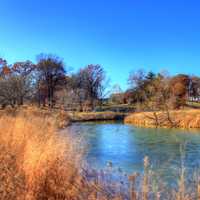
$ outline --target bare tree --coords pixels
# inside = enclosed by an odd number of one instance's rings
[[[63,99],[63,104],[67,106],[67,109],[81,111],[83,111],[84,103],[85,102],[87,98],[86,95],[86,91],[83,89],[82,84],[81,78],[77,72],[76,74],[72,74],[70,77],[66,77],[65,91],[63,92],[65,93]]]
[[[84,93],[85,101],[89,102],[88,103],[88,106],[91,106],[91,108],[95,108],[93,107],[100,101],[103,96],[104,90],[105,92],[105,87],[104,83],[105,79],[105,72],[103,68],[99,65],[89,65],[84,68],[80,69],[80,70],[77,75],[77,79],[79,87],[85,94]]]
[[[155,92],[151,89],[153,89],[153,83],[156,78],[156,74],[155,74],[152,72],[145,73],[144,70],[138,70],[138,71],[130,73],[129,77],[128,82],[130,86],[129,93],[129,98],[131,97],[130,94],[132,94],[132,102],[134,102],[138,104],[138,105],[147,104],[150,98],[154,95],[153,92]]]
[[[55,99],[54,98],[54,93],[57,88],[58,90],[60,86],[64,84],[65,77],[65,73],[64,64],[62,60],[59,57],[51,55],[41,54],[38,57],[38,62],[37,66],[38,76],[39,77],[38,82],[38,86],[39,100],[39,102],[42,95],[44,99],[46,95],[47,96],[48,102],[49,107],[53,107]],[[43,93],[46,92],[46,94]]]
[[[35,65],[30,61],[26,61],[24,62],[16,62],[11,68],[12,76],[15,77],[16,83],[16,93],[18,105],[23,105],[24,101],[24,98],[27,97],[27,98],[32,96],[35,88],[35,82],[34,75]]]
[[[0,100],[3,107],[7,105],[15,106],[16,104],[21,105],[23,105],[24,100],[25,96],[27,98],[31,91],[32,80],[30,75],[31,73],[34,69],[33,64],[29,61],[16,63],[13,65],[8,66],[5,60],[1,66],[0,77],[1,77],[0,82]]]

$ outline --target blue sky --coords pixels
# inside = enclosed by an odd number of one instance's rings
[[[108,0],[13,0],[0,0],[0,57],[4,57],[10,63],[29,59],[35,61],[36,55],[43,52],[56,54],[64,59],[67,66],[75,70],[88,64],[100,64],[105,68],[107,75],[111,80],[111,84],[119,83],[124,90],[127,86],[127,79],[130,71],[136,70],[140,68],[157,72],[166,69],[172,74],[181,73],[200,74],[200,2],[196,0]]]

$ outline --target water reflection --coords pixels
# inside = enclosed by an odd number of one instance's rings
[[[86,158],[88,162],[92,167],[99,168],[105,167],[108,161],[112,162],[114,166],[122,168],[125,172],[130,173],[134,171],[141,172],[143,171],[143,160],[144,156],[148,156],[151,162],[152,168],[157,171],[158,176],[164,177],[167,180],[175,176],[179,176],[179,174],[181,163],[181,155],[183,158],[184,164],[188,173],[189,173],[199,166],[200,146],[200,135],[198,130],[188,131],[189,130],[171,129],[156,129],[138,128],[120,123],[78,123],[73,125],[69,129],[74,134],[83,136],[84,140],[88,145],[88,152]]]

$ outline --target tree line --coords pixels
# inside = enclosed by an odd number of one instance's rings
[[[140,110],[149,110],[147,111],[158,110],[179,109],[184,107],[188,101],[199,102],[200,100],[200,77],[193,75],[182,74],[178,74],[174,76],[169,76],[167,72],[155,73],[151,71],[146,72],[141,69],[130,73],[128,80],[129,88],[123,93],[120,88],[115,85],[114,91],[110,99],[113,104],[127,104],[134,105]]]
[[[174,76],[170,76],[165,72],[156,74],[151,71],[145,73],[143,70],[138,70],[138,71],[131,73],[128,80],[129,81],[130,89],[125,92],[124,96],[124,100],[132,104],[135,103],[142,105],[149,110],[157,110],[176,109],[180,109],[186,105],[187,101],[194,101],[198,102],[200,99],[200,77],[192,75],[182,74],[178,74]]]
[[[6,60],[0,58],[0,103],[3,108],[9,105],[13,107],[22,105],[25,103],[37,104],[39,106],[47,106],[52,108],[57,105],[61,106],[65,106],[71,109],[81,110],[79,111],[88,110],[92,110],[96,105],[100,104],[104,91],[105,71],[100,65],[94,65],[92,64],[82,68],[77,72],[69,75],[66,70],[66,68],[62,59],[54,55],[40,54],[37,58],[37,62],[35,65],[32,61],[19,62],[9,65]]]
[[[24,103],[33,104],[40,106],[53,108],[54,107],[63,107],[66,109],[82,111],[89,111],[94,110],[95,107],[101,105],[106,102],[105,93],[107,87],[108,87],[105,70],[101,65],[91,64],[79,69],[76,73],[69,74],[65,65],[62,59],[54,55],[44,54],[40,54],[37,58],[36,64],[30,61],[18,62],[9,65],[6,60],[0,58],[0,105],[3,108],[9,105],[13,107],[23,105]],[[192,75],[180,74],[173,76],[169,76],[168,73],[155,73],[151,71],[147,72],[143,70],[137,70],[139,71],[132,72],[128,78],[129,88],[125,91],[123,93],[118,85],[114,85],[115,91],[110,92],[109,101],[115,104],[126,104],[137,105],[140,110],[160,110],[179,109],[185,106],[187,101],[200,101],[200,77]]]

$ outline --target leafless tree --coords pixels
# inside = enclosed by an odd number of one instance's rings
[[[37,69],[38,73],[38,84],[39,102],[42,96],[43,98],[47,97],[49,107],[53,107],[55,99],[54,98],[54,93],[57,88],[58,90],[60,86],[64,84],[65,78],[65,74],[66,72],[64,68],[64,64],[63,62],[59,57],[51,55],[41,54],[38,57]]]
[[[31,98],[34,92],[33,90],[35,89],[35,81],[34,77],[35,65],[30,61],[27,61],[23,62],[16,62],[11,68],[12,75],[16,82],[16,91],[17,101],[18,105],[23,105],[25,96],[27,99],[28,97]]]
[[[80,69],[80,70],[77,75],[77,79],[79,87],[80,90],[81,88],[81,92],[84,92],[84,98],[86,99],[84,100],[88,102],[88,106],[91,106],[91,108],[95,108],[93,107],[100,101],[103,96],[104,90],[105,92],[105,87],[104,83],[105,79],[105,72],[103,68],[99,65],[91,65],[93,64],[89,65],[84,68]]]

